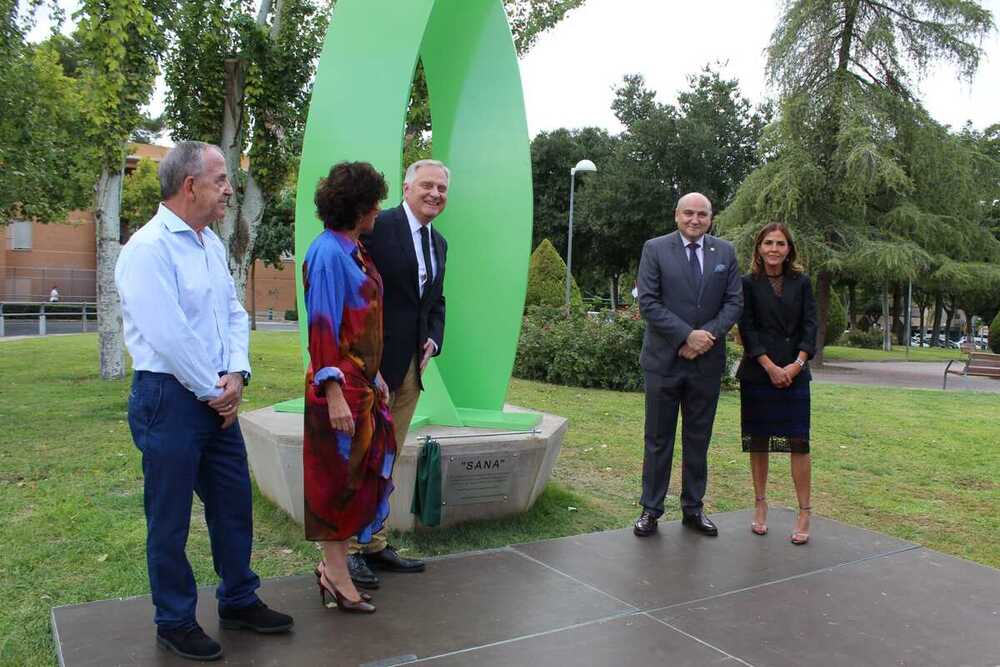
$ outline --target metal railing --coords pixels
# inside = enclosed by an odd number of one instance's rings
[[[69,303],[59,302],[43,303],[33,302],[0,302],[0,337],[6,336],[6,320],[16,321],[37,319],[37,335],[47,335],[49,319],[81,321],[83,332],[88,332],[88,321],[96,321],[97,313],[97,304],[92,302]]]

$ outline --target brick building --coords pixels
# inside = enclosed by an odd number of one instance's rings
[[[57,286],[61,301],[92,302],[96,300],[96,228],[92,211],[72,211],[63,223],[42,224],[15,220],[4,228],[5,243],[0,252],[0,302],[34,302],[47,301],[52,288]],[[252,281],[248,282],[245,303],[248,310],[255,304],[259,318],[266,318],[269,312],[274,319],[284,319],[285,310],[295,309],[295,270],[293,257],[284,260],[282,270],[264,266],[259,260],[251,273]],[[161,146],[134,144],[127,160],[126,170],[131,171],[142,157],[159,162],[169,149]]]

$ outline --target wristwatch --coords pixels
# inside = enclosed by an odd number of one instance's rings
[[[805,362],[798,358],[794,359],[794,363],[801,367],[805,367]]]
[[[243,382],[244,387],[248,386],[250,381],[250,373],[246,371],[239,371],[239,374],[242,376]]]

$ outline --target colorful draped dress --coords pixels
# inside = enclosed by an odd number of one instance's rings
[[[382,526],[389,513],[388,498],[393,489],[391,475],[397,452],[390,412],[374,385],[383,352],[383,300],[381,279],[364,246],[334,231],[326,230],[311,243],[302,266],[308,326],[309,365],[305,385],[305,421],[303,455],[304,485],[304,522],[306,539],[317,541],[343,541],[353,536],[365,544]],[[324,387],[330,381],[339,382],[356,426],[354,437],[331,427]]]

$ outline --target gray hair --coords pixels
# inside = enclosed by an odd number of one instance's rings
[[[207,150],[212,149],[222,152],[218,146],[200,141],[184,141],[177,144],[170,150],[159,164],[158,171],[162,200],[167,201],[178,193],[187,177],[198,178],[204,169],[204,154]]]
[[[415,180],[417,171],[423,167],[436,167],[441,168],[444,172],[446,177],[446,181],[450,181],[450,170],[443,162],[431,159],[423,159],[415,162],[410,165],[405,172],[404,181],[405,184],[410,184]]]

